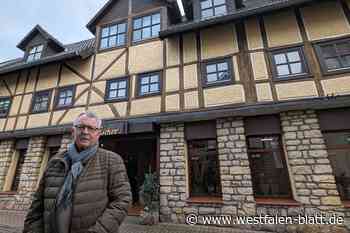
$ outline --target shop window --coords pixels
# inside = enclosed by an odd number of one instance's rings
[[[37,46],[33,46],[29,51],[27,58],[27,62],[31,62],[37,60],[39,60],[41,57],[44,46],[43,45],[39,45]]]
[[[188,146],[189,163],[190,173],[190,183],[191,197],[206,196],[221,196],[221,188],[219,168],[218,158],[217,145],[216,139],[208,139],[206,140],[193,140],[187,142]]]
[[[133,20],[133,42],[136,42],[141,41],[146,39],[158,37],[161,27],[160,13],[156,13],[154,14],[145,16],[137,18]]]
[[[57,94],[56,99],[56,108],[60,108],[69,107],[73,105],[73,100],[74,96],[75,88],[74,86],[68,86],[70,87],[66,87],[60,88]]]
[[[123,22],[125,23],[121,23],[108,26],[102,28],[101,32],[100,49],[104,49],[116,47],[125,45],[126,43],[127,23]]]
[[[0,99],[0,117],[6,117],[8,114],[10,107],[11,103],[11,99],[8,97],[3,97],[1,98]]]
[[[350,130],[345,131],[333,132],[325,132],[324,135],[328,151],[329,159],[331,163],[335,177],[338,191],[340,195],[342,200],[346,201],[350,201]]]
[[[140,96],[156,94],[159,94],[161,90],[161,84],[160,73],[158,72],[154,73],[150,73],[144,74],[138,76],[138,95]]]
[[[227,9],[226,0],[201,0],[200,3],[201,13],[201,17],[202,19],[209,18],[214,16],[218,16],[227,14]]]
[[[50,96],[51,92],[49,91],[40,91],[42,92],[37,92],[34,96],[32,106],[32,113],[34,113],[47,112],[48,110],[49,105],[50,101]]]
[[[249,162],[250,164],[253,184],[254,196],[260,198],[291,198],[292,194],[289,180],[289,176],[285,158],[282,147],[280,136],[249,136],[247,138]]]
[[[216,60],[203,63],[202,67],[203,85],[204,86],[224,85],[232,82],[233,71],[232,62],[230,59],[222,59],[220,60]]]
[[[24,162],[27,149],[20,149],[18,152],[19,156],[18,157],[17,165],[15,171],[11,188],[11,191],[16,192],[18,191],[18,189],[20,181],[20,177],[22,173],[23,169]]]
[[[116,79],[107,81],[106,89],[106,93],[105,100],[110,101],[115,101],[126,100],[128,97],[128,82],[127,78],[120,78]]]
[[[276,50],[271,53],[272,59],[272,63],[273,67],[272,68],[273,74],[275,79],[279,80],[289,78],[295,78],[302,77],[308,74],[308,69],[304,54],[302,47],[296,47],[298,48],[284,49]]]
[[[216,121],[206,121],[202,122],[196,122],[185,124],[185,137],[187,142],[188,154],[189,175],[190,197],[221,197],[221,188],[220,173],[218,155],[216,129]]]
[[[321,64],[322,69],[324,73],[329,73],[338,72],[349,71],[350,67],[350,42],[349,38],[344,40],[340,40],[328,42],[320,43],[315,46],[319,60]]]

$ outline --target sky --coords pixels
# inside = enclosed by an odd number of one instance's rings
[[[5,61],[23,56],[23,52],[19,49],[16,46],[35,25],[39,24],[48,32],[64,44],[72,43],[87,39],[94,37],[85,26],[108,0],[1,0],[0,15],[0,63]]]

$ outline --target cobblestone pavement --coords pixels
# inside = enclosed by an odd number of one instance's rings
[[[142,225],[138,224],[138,219],[133,217],[128,217],[121,227],[119,233],[268,233],[266,232],[258,231],[254,231],[239,229],[235,229],[226,227],[198,226],[192,226],[181,224],[161,223],[157,225],[149,226]],[[22,227],[11,227],[2,225],[0,228],[0,233],[21,233]]]

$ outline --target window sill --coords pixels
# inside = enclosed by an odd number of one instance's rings
[[[256,204],[259,205],[265,205],[286,206],[300,206],[302,205],[298,202],[292,199],[288,198],[255,198]]]
[[[209,197],[191,197],[186,200],[187,203],[194,204],[223,204],[223,201],[221,197],[211,197],[207,196]]]
[[[350,201],[342,201],[343,204],[345,208],[350,208]]]
[[[17,192],[11,191],[2,191],[4,192],[0,192],[0,197],[3,196],[12,196],[17,194]]]
[[[328,76],[339,75],[345,74],[350,72],[350,68],[345,68],[341,69],[331,70],[329,71],[324,68],[322,71],[324,76]]]
[[[97,54],[98,53],[102,53],[109,52],[114,50],[126,48],[128,46],[125,44],[123,45],[122,45],[106,48],[98,48]]]
[[[303,80],[307,80],[313,77],[313,75],[311,74],[302,74],[300,75],[295,75],[284,77],[273,77],[273,81],[277,83],[282,82],[294,81]]]

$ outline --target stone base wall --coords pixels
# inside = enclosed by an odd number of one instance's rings
[[[29,208],[32,200],[32,196],[36,190],[39,177],[39,173],[42,161],[46,148],[46,137],[40,136],[42,137],[34,137],[30,139],[28,147],[23,166],[22,172],[20,176],[20,180],[18,193],[15,197],[16,201],[15,202],[15,209],[20,210],[25,210]]]
[[[217,119],[217,133],[218,153],[222,190],[223,203],[194,203],[188,201],[189,193],[187,159],[187,146],[184,136],[184,124],[167,124],[161,125],[160,144],[160,211],[161,221],[183,222],[186,214],[211,215],[224,215],[245,216],[268,215],[289,216],[323,214],[334,214],[345,217],[347,226],[349,224],[350,210],[344,207],[340,199],[324,139],[318,121],[317,114],[313,111],[295,111],[282,113],[281,118],[282,137],[286,160],[288,166],[291,185],[294,198],[299,205],[278,205],[256,204],[254,197],[245,136],[243,118],[233,118]],[[281,231],[287,231],[287,226],[273,226]],[[269,226],[261,229],[269,230]]]
[[[13,140],[6,140],[0,142],[0,190],[3,190],[8,170],[10,166],[15,149],[15,141]]]

